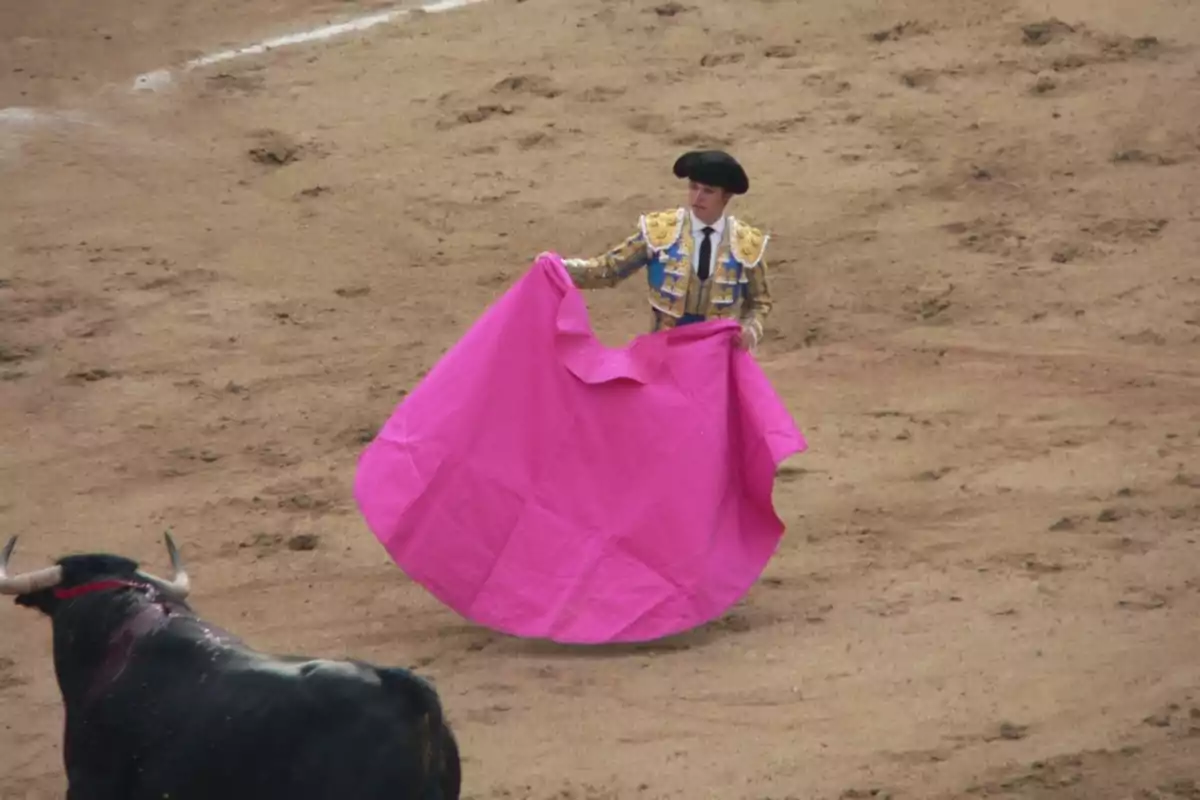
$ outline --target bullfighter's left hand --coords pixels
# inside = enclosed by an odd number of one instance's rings
[[[759,341],[759,336],[756,327],[751,323],[742,323],[741,332],[739,342],[742,348],[751,351],[755,349]]]

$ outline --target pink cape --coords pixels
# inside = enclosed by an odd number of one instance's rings
[[[476,624],[516,636],[589,644],[645,641],[683,632],[720,616],[750,590],[784,534],[771,500],[775,472],[782,459],[807,448],[804,439],[752,356],[738,347],[736,321],[711,321],[638,337],[626,348],[610,349],[594,337],[582,297],[556,256],[539,258],[530,271],[496,302],[400,404],[359,460],[354,495],[367,524],[399,567],[451,609]]]

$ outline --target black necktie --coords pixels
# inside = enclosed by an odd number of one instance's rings
[[[709,279],[711,266],[711,254],[712,250],[710,236],[714,232],[714,228],[705,226],[703,229],[704,237],[700,247],[699,256],[699,268],[698,272],[700,280],[705,281]]]

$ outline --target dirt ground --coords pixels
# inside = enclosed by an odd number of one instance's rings
[[[360,657],[419,668],[437,681],[462,742],[467,798],[603,799],[1064,798],[1104,800],[1200,798],[1200,310],[1200,6],[1181,0],[842,0],[500,0],[180,74],[163,92],[129,92],[137,74],[379,7],[285,0],[43,2],[0,8],[0,470],[2,533],[22,535],[13,568],[34,568],[67,551],[112,550],[166,572],[161,532],[173,530],[193,573],[195,608],[265,649]],[[734,209],[771,231],[775,311],[759,357],[811,444],[781,470],[775,502],[790,531],[762,581],[726,619],[676,640],[643,647],[580,649],[509,639],[467,625],[403,576],[363,525],[350,496],[357,455],[400,398],[542,249],[590,256],[632,232],[638,214],[683,199],[669,165],[685,147],[723,143],[747,165],[753,189]],[[0,798],[62,797],[61,710],[45,621],[7,605],[0,640]],[[645,330],[642,283],[587,296],[601,337],[615,344]]]

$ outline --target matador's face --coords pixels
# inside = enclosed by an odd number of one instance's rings
[[[694,181],[689,181],[688,204],[696,218],[710,225],[721,217],[732,195],[728,190]]]

